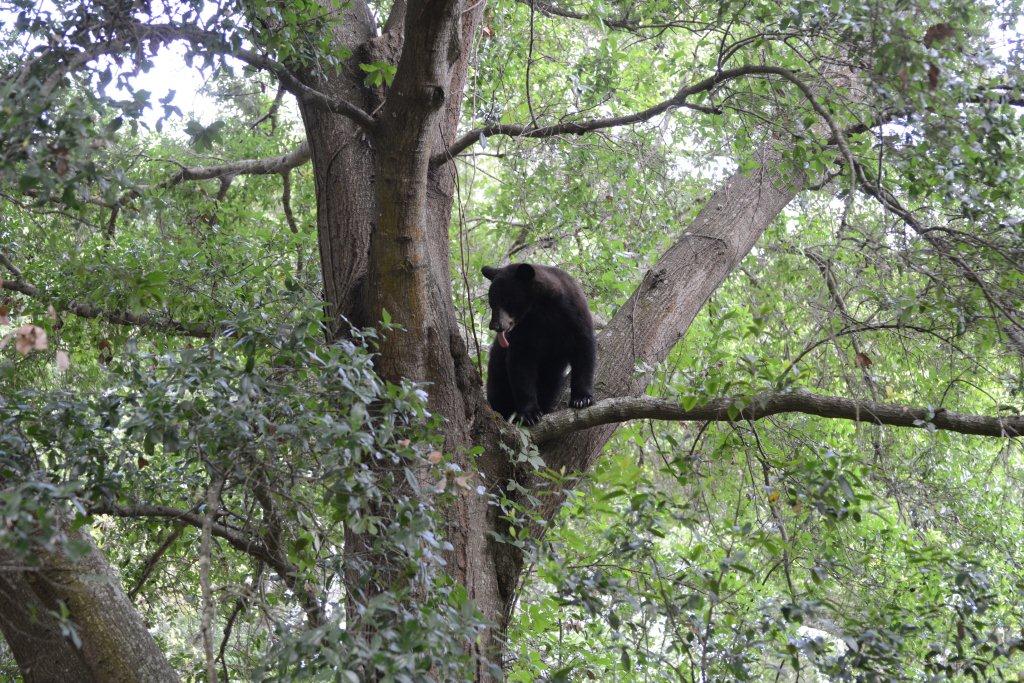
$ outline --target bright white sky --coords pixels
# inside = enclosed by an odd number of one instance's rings
[[[176,43],[158,53],[153,60],[154,66],[149,72],[141,74],[133,79],[135,87],[150,91],[151,97],[150,101],[155,103],[167,95],[169,91],[175,90],[173,104],[181,110],[186,121],[194,118],[205,126],[211,124],[216,119],[217,103],[213,98],[199,92],[205,81],[203,73],[198,69],[188,67],[184,60],[185,47],[180,43]],[[157,104],[146,109],[142,118],[148,127],[152,127],[163,112]]]

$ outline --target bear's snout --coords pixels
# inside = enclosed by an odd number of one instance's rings
[[[499,332],[511,330],[514,324],[514,320],[507,312],[502,309],[492,309],[492,316],[488,327],[493,331]]]

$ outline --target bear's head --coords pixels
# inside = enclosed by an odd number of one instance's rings
[[[536,300],[536,287],[537,271],[533,265],[526,263],[518,263],[499,268],[485,266],[482,270],[483,275],[491,282],[488,293],[488,298],[492,313],[489,328],[497,333],[498,343],[504,348],[509,347],[508,334],[518,321],[522,319]]]

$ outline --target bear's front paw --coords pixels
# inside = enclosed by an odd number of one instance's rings
[[[594,401],[592,395],[588,394],[571,397],[570,402],[570,406],[575,409],[581,409],[593,405]]]
[[[542,413],[539,407],[536,406],[517,411],[519,422],[528,427],[538,423],[542,417]]]

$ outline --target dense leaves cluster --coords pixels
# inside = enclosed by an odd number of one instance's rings
[[[458,679],[464,657],[460,643],[473,638],[477,618],[464,590],[444,578],[443,541],[428,494],[459,471],[447,469],[433,454],[431,423],[420,388],[381,383],[372,368],[372,334],[325,347],[316,314],[298,313],[284,320],[257,316],[225,323],[229,337],[193,347],[157,352],[131,340],[89,391],[34,386],[5,391],[0,400],[0,462],[4,463],[2,500],[3,548],[31,566],[36,549],[65,545],[62,518],[94,528],[110,555],[129,567],[144,561],[164,539],[150,541],[151,520],[209,516],[216,527],[221,617],[244,609],[248,615],[235,624],[240,637],[223,662],[238,674],[263,668],[286,678],[327,669],[359,681],[374,673],[411,681],[431,670]],[[193,531],[175,536],[154,574],[127,572],[125,578],[160,622],[156,632],[174,659],[189,662],[190,644],[178,638],[181,625],[159,616],[172,593],[194,603]],[[367,611],[346,617],[340,578],[348,573],[360,578],[348,588],[373,596]],[[342,557],[345,531],[369,532],[375,543],[361,555]],[[2,364],[5,386],[25,385],[16,377],[25,361]],[[221,489],[220,509],[205,509],[205,491],[213,485]],[[303,597],[307,585],[326,586],[331,599]],[[401,573],[381,574],[385,556]],[[117,523],[95,514],[112,514],[125,520]],[[68,547],[70,554],[88,552],[88,547]],[[177,618],[196,619],[191,608]],[[273,628],[255,628],[263,619]]]

